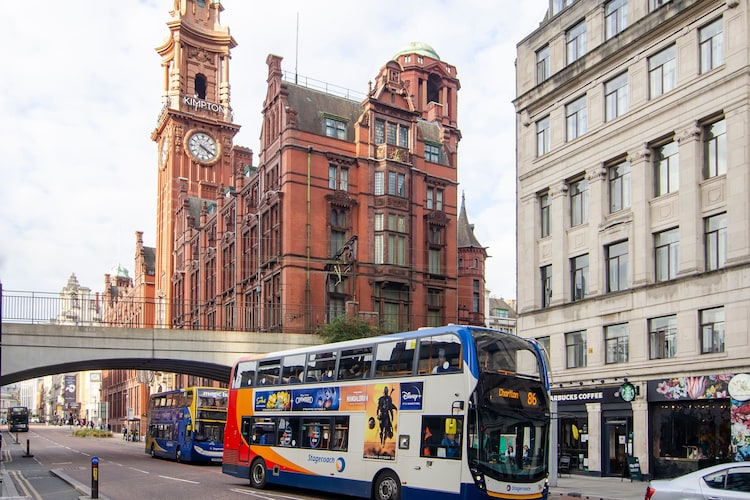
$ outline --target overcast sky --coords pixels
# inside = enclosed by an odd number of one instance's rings
[[[0,151],[0,281],[6,291],[60,292],[73,272],[82,285],[101,292],[105,275],[119,264],[133,273],[135,231],[143,231],[146,246],[155,246],[157,146],[149,139],[161,107],[161,66],[155,48],[165,40],[172,0],[75,1],[25,0],[7,12],[0,37],[4,51],[4,75],[0,80]],[[431,45],[443,60],[456,66],[460,83],[458,124],[463,137],[458,150],[459,198],[465,192],[468,217],[481,244],[488,247],[487,286],[495,297],[515,298],[515,115],[514,108],[516,44],[538,26],[547,9],[547,0],[428,0],[413,2],[386,0],[375,3],[356,1],[278,1],[223,0],[222,24],[228,26],[237,43],[229,68],[234,119],[242,127],[234,143],[258,151],[262,101],[266,93],[267,54],[283,56],[282,69],[362,93],[387,61],[408,42],[417,41]]]

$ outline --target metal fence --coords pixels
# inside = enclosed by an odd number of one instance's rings
[[[314,333],[322,326],[345,313],[339,307],[334,311],[324,307],[301,304],[278,304],[237,303],[233,297],[222,303],[220,297],[206,301],[169,302],[159,299],[128,296],[112,297],[96,293],[74,294],[4,290],[0,287],[1,302],[0,319],[4,322],[28,324],[57,324],[66,325],[141,328],[162,328],[202,330],[278,332],[293,333]],[[385,314],[375,311],[356,311],[356,317],[386,332],[404,331],[425,326],[437,326],[456,321],[452,318],[441,318],[416,315]],[[458,324],[481,324],[482,318],[467,317],[458,317]]]

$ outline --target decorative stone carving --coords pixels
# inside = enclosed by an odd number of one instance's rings
[[[692,141],[699,140],[701,135],[701,130],[698,126],[693,126],[689,128],[680,132],[677,136],[677,140],[680,145]]]
[[[641,149],[628,153],[628,160],[632,163],[636,163],[644,161],[650,161],[651,151],[647,144],[643,144],[643,146]]]

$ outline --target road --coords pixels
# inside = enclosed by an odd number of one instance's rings
[[[144,450],[144,442],[125,442],[120,435],[104,439],[74,437],[69,427],[47,426],[43,424],[32,424],[29,433],[2,433],[3,466],[19,494],[37,500],[78,500],[84,490],[88,495],[92,480],[92,457],[99,457],[98,477],[99,499],[130,500],[136,499],[163,500],[194,498],[233,499],[240,498],[270,500],[354,500],[348,496],[335,496],[290,488],[270,488],[266,490],[257,490],[250,487],[248,482],[223,474],[220,466],[182,464],[167,460],[151,458]],[[57,476],[61,476],[74,485],[69,483]],[[17,435],[19,442],[14,442]]]

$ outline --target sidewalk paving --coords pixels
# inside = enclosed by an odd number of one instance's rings
[[[632,481],[628,478],[610,477],[598,477],[572,474],[557,478],[557,486],[550,487],[550,500],[574,499],[607,500],[643,500],[648,482],[636,480]]]

